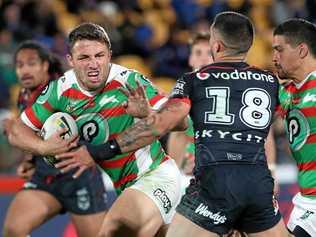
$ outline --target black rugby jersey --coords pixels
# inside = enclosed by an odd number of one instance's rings
[[[208,65],[197,71],[185,74],[178,80],[171,94],[170,98],[181,98],[185,100],[189,99],[191,103],[190,115],[193,121],[195,135],[196,153],[196,166],[221,163],[226,162],[230,163],[243,162],[254,163],[259,161],[266,162],[264,154],[264,143],[268,133],[277,102],[278,86],[278,80],[272,73],[250,66],[246,63],[242,62],[221,62]]]

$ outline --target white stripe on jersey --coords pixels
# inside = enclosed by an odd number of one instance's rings
[[[22,121],[25,125],[29,127],[33,130],[37,132],[38,131],[39,131],[41,130],[33,125],[33,124],[28,118],[25,113],[26,112],[22,112],[21,116],[20,117]]]

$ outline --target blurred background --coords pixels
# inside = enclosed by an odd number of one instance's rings
[[[272,31],[275,26],[288,18],[299,17],[316,22],[316,0],[310,0],[119,0],[115,1],[93,0],[0,0],[0,130],[2,118],[6,116],[8,112],[15,111],[18,87],[12,59],[15,48],[20,41],[28,39],[35,39],[41,42],[62,58],[67,54],[66,38],[69,31],[83,21],[95,22],[103,26],[108,32],[112,42],[113,56],[113,62],[138,70],[150,78],[158,87],[167,92],[171,89],[177,77],[190,70],[187,61],[189,52],[188,41],[194,32],[207,31],[215,15],[219,12],[229,10],[235,11],[248,15],[255,24],[256,32],[256,37],[248,58],[248,63],[263,68],[273,70],[271,60],[271,49]],[[280,185],[280,203],[283,214],[287,216],[291,206],[290,199],[297,189],[293,184],[296,180],[296,169],[288,151],[288,147],[284,132],[281,124],[276,124],[275,134],[278,152],[276,177]],[[0,133],[0,226],[2,227],[3,216],[14,192],[21,187],[22,181],[15,177],[15,169],[21,158],[21,153],[9,146],[4,136]],[[42,232],[38,232],[31,236],[49,236],[52,226],[53,232],[52,236],[62,236],[67,216],[62,216],[42,227]]]

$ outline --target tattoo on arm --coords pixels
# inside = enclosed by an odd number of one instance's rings
[[[144,146],[149,144],[158,137],[152,132],[153,130],[153,126],[155,122],[156,119],[154,114],[143,119],[136,123],[131,127],[126,130],[116,138],[122,152],[127,152]]]
[[[126,152],[133,151],[140,148],[150,144],[155,140],[165,133],[172,129],[176,124],[175,122],[166,120],[162,123],[162,119],[165,119],[167,114],[171,117],[175,117],[173,115],[179,113],[179,103],[175,101],[170,101],[158,111],[151,114],[145,118],[139,121],[119,135],[116,139],[119,145],[122,152]],[[163,127],[158,127],[163,124]]]

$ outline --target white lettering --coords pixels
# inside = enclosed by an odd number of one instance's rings
[[[208,210],[208,206],[207,206],[202,203],[196,208],[195,213],[196,213],[200,215],[208,218],[212,220],[214,224],[221,224],[225,223],[227,219],[225,215],[221,215],[221,213],[220,212],[214,213]]]
[[[273,83],[275,80],[275,78],[271,75],[257,72],[253,73],[252,71],[240,72],[236,69],[232,72],[225,72],[215,73],[211,73],[213,77],[217,78],[218,79],[222,79],[227,80],[231,79],[236,80],[240,79],[245,80],[255,80],[269,82]]]

